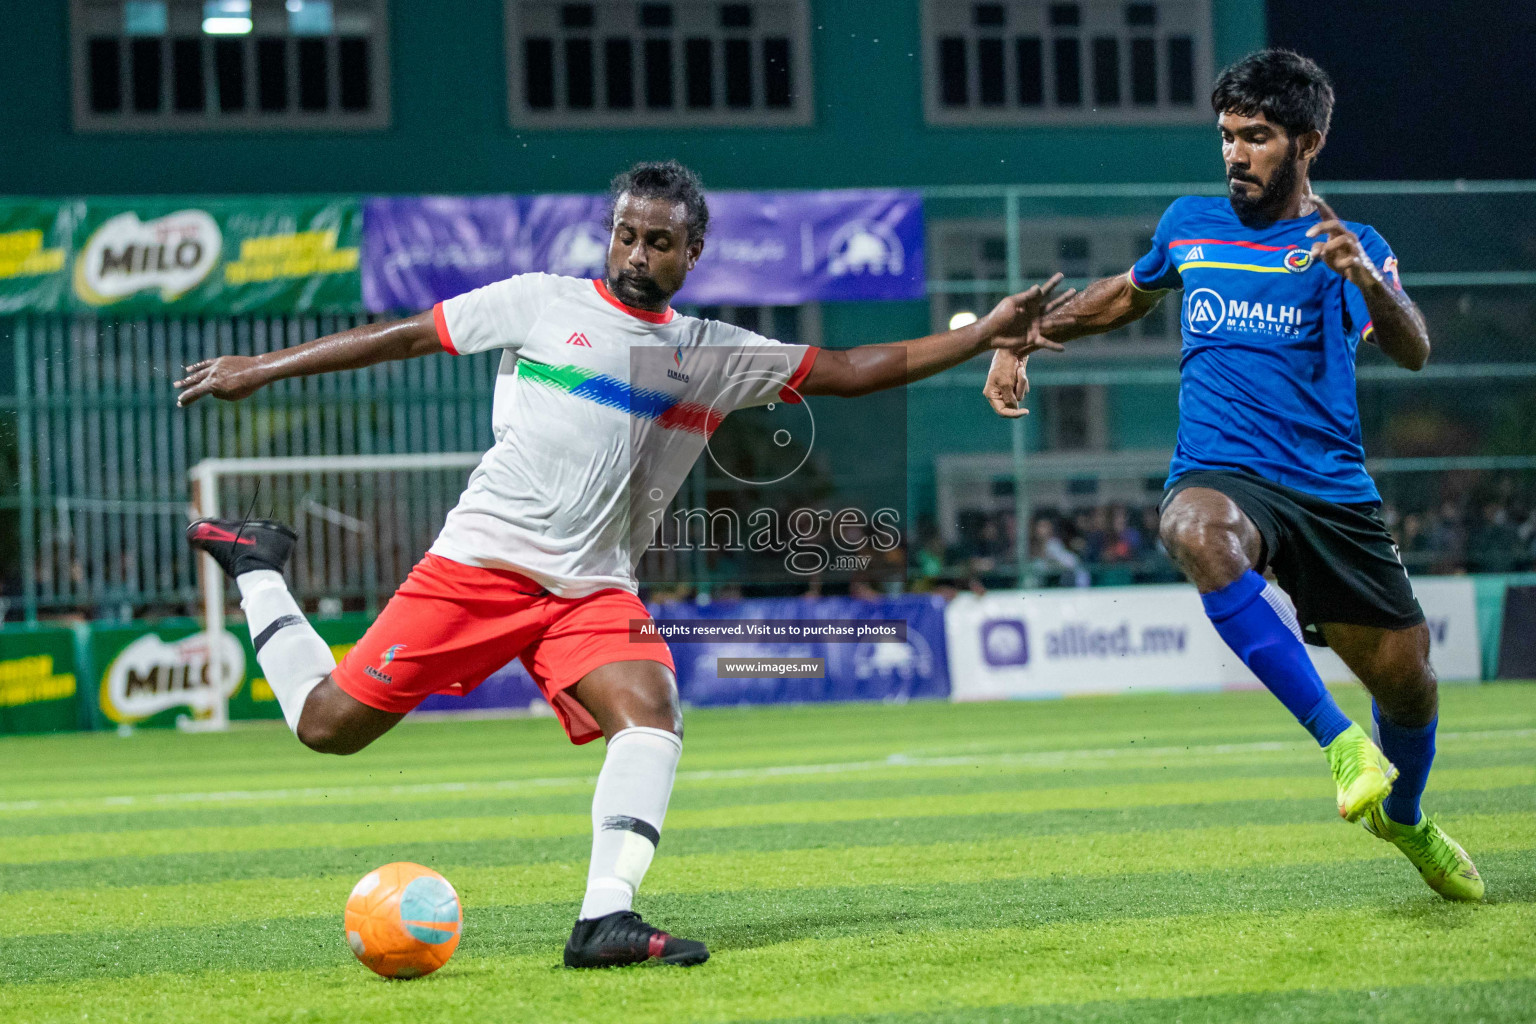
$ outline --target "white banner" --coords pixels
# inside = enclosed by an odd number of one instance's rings
[[[995,592],[982,596],[961,593],[948,606],[945,619],[953,700],[1045,697],[1136,690],[1190,690],[1258,686],[1258,681],[1225,645],[1207,619],[1195,588],[1183,585]],[[1467,578],[1423,578],[1413,583],[1431,629],[1431,660],[1442,680],[1479,679],[1481,664],[1473,585]],[[1346,682],[1354,678],[1331,650],[1308,647],[1326,682]]]

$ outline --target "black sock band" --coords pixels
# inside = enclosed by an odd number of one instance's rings
[[[254,651],[258,654],[267,642],[279,631],[284,628],[305,623],[304,616],[290,614],[279,617],[257,635],[253,640]]]
[[[640,819],[631,816],[621,815],[613,815],[605,818],[601,827],[605,830],[612,830],[631,831],[643,837],[651,842],[653,846],[659,847],[660,833],[655,827]]]

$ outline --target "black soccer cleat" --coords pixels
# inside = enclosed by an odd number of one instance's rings
[[[620,911],[595,919],[577,921],[565,948],[564,963],[567,968],[601,968],[632,965],[654,960],[666,964],[688,966],[704,963],[710,956],[704,943],[678,938],[650,926],[634,911]]]
[[[231,578],[255,570],[272,570],[280,572],[292,551],[296,538],[295,531],[282,523],[266,520],[238,521],[204,517],[189,524],[185,536],[193,548],[210,554]]]

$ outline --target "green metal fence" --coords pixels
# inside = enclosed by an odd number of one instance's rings
[[[196,600],[195,566],[179,536],[188,504],[187,469],[209,457],[463,452],[487,447],[495,360],[438,357],[277,385],[238,405],[207,403],[178,412],[169,386],[183,364],[212,354],[265,352],[348,326],[355,320],[332,317],[246,317],[217,320],[0,319],[0,413],[0,591],[13,619],[65,615],[119,617],[187,610]],[[1318,184],[1343,217],[1375,225],[1400,256],[1403,282],[1426,312],[1437,347],[1430,367],[1411,375],[1367,350],[1359,367],[1362,413],[1373,470],[1402,514],[1454,497],[1477,515],[1490,497],[1519,514],[1536,500],[1536,181],[1517,182],[1347,182]],[[1033,560],[1024,528],[1041,508],[1067,513],[1101,495],[1132,493],[1153,501],[1176,421],[1178,314],[1165,309],[1131,328],[1031,362],[1033,415],[1001,432],[979,401],[984,362],[922,382],[910,395],[913,423],[936,413],[949,429],[909,433],[914,517],[933,516],[938,533],[953,536],[960,512],[1007,513],[1010,548],[990,558],[996,575],[1029,580]],[[929,322],[937,328],[1059,269],[1077,283],[1124,270],[1142,251],[1163,208],[1178,194],[1220,194],[1219,182],[1168,185],[959,187],[927,189]],[[300,592],[308,598],[364,602],[393,585],[431,537],[464,480],[462,471],[365,482],[337,474],[262,488],[250,480],[224,498],[226,506],[308,516],[333,537],[298,571]],[[975,499],[944,490],[964,477]]]

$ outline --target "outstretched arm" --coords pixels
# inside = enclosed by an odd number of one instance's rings
[[[1366,252],[1358,236],[1343,224],[1329,206],[1318,197],[1312,196],[1322,220],[1308,231],[1308,236],[1326,236],[1313,243],[1311,253],[1360,290],[1371,317],[1371,340],[1399,366],[1415,371],[1422,369],[1428,360],[1431,348],[1425,321],[1417,306],[1402,289],[1388,282]]]
[[[997,413],[1010,419],[1028,415],[1020,403],[1029,390],[1025,369],[1028,352],[1041,348],[1061,349],[1061,343],[1086,335],[1105,333],[1144,317],[1162,299],[1163,291],[1143,291],[1135,287],[1129,273],[1094,281],[1082,292],[1037,320],[1029,339],[1032,345],[1015,350],[1001,349],[995,352],[983,394]]]
[[[243,399],[269,383],[280,379],[359,368],[385,361],[407,359],[443,351],[431,310],[406,319],[385,323],[364,325],[298,345],[256,356],[221,356],[186,366],[186,377],[174,383],[179,390],[178,405],[184,407],[207,395],[230,401]]]
[[[1060,273],[1047,282],[1002,300],[991,312],[974,323],[961,328],[908,341],[863,346],[844,350],[822,350],[801,389],[804,394],[854,397],[904,385],[937,374],[992,348],[1015,347],[1025,354],[1041,347],[1060,349],[1055,343],[1031,338],[1033,323],[1070,296],[1064,296],[1047,305],[1047,300],[1062,278]]]

